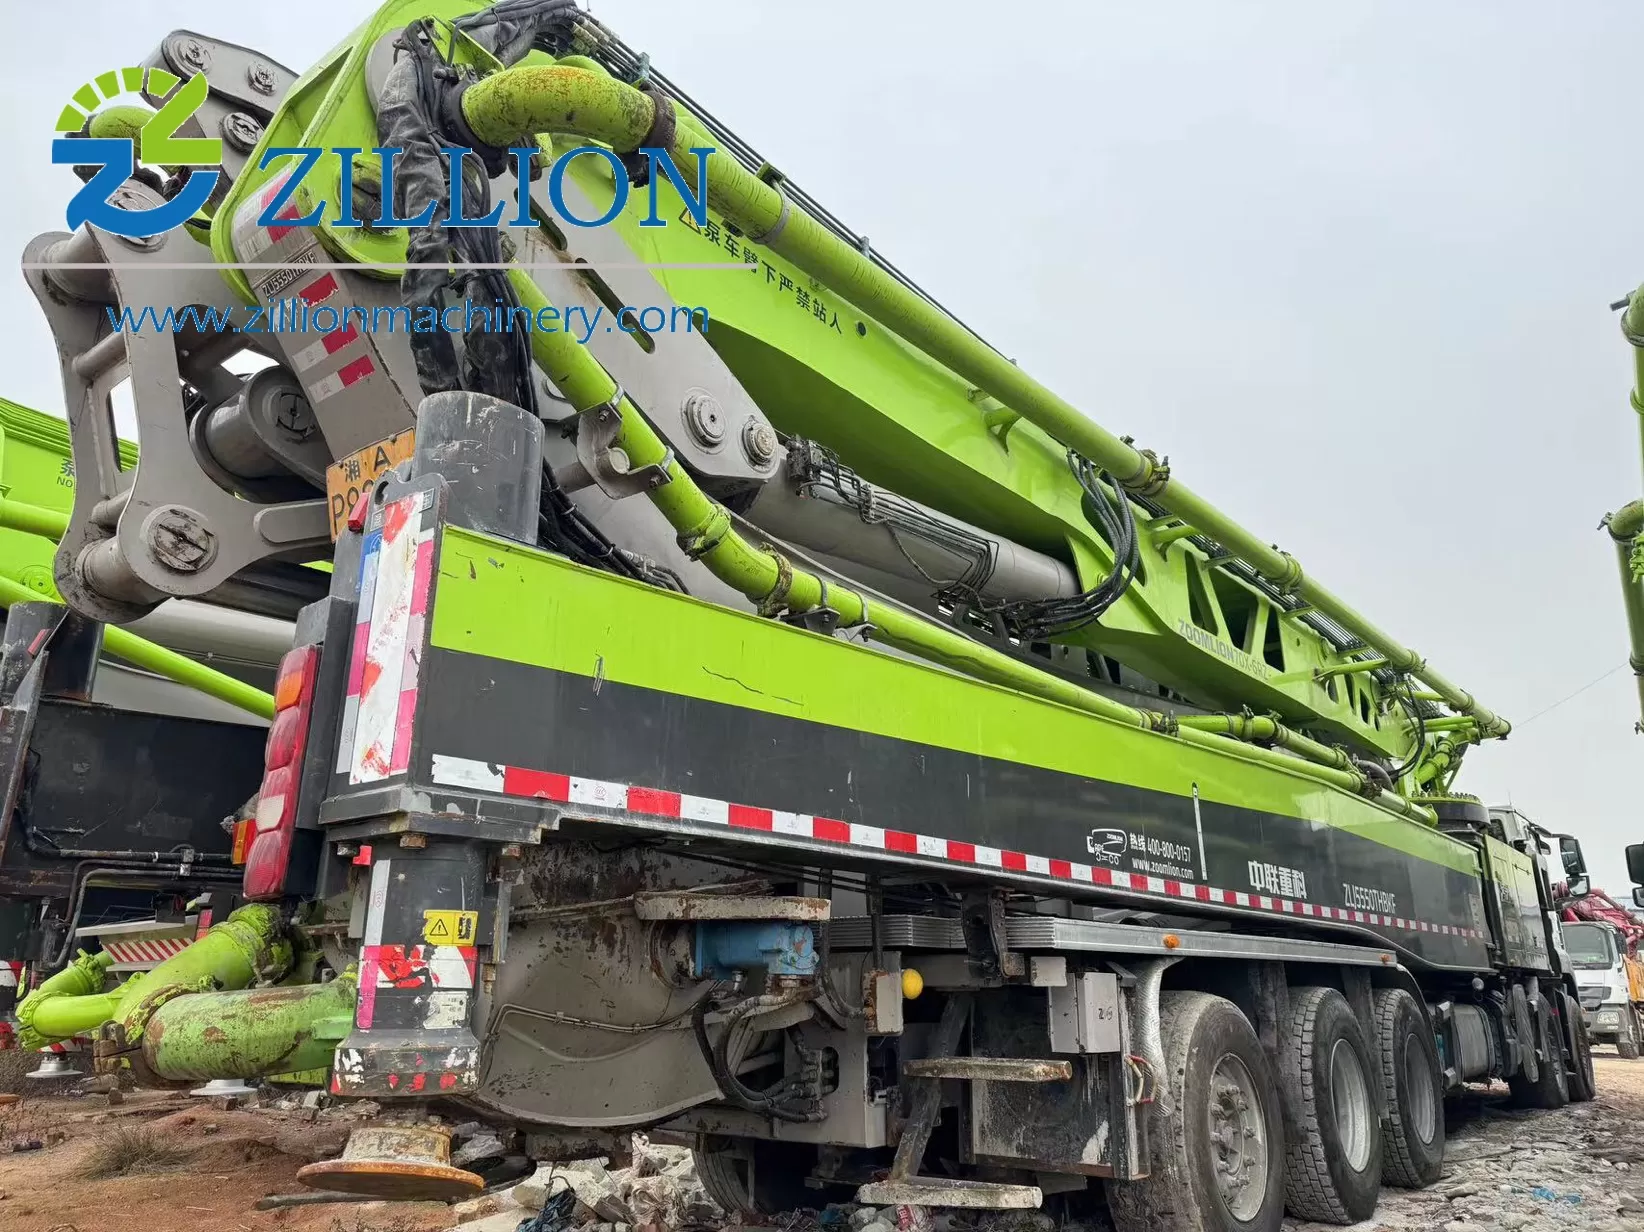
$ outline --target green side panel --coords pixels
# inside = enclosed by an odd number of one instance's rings
[[[1477,874],[1477,855],[1456,840],[1308,777],[1177,741],[864,647],[580,568],[557,557],[447,527],[431,633],[434,646],[718,703],[1188,797],[1196,786],[1202,799],[1323,824],[1456,871]]]
[[[66,421],[0,398],[0,498],[68,514],[72,508],[75,480]],[[0,528],[0,573],[47,597],[56,598],[52,577],[52,560],[56,545],[37,535]],[[121,442],[122,466],[134,466],[138,452],[134,444]]]
[[[1493,894],[1499,907],[1504,961],[1505,965],[1546,970],[1550,965],[1534,863],[1530,856],[1487,834],[1483,841],[1488,891]]]

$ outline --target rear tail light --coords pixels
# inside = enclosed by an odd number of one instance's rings
[[[248,899],[278,898],[284,891],[295,823],[297,802],[319,658],[318,646],[305,646],[290,650],[280,662],[275,685],[276,712],[265,746],[265,770],[254,816],[237,824],[234,842],[235,856],[244,860],[243,892]]]

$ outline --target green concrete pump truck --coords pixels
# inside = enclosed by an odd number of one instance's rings
[[[75,683],[54,677],[55,699],[76,721],[35,731],[34,756],[59,739],[50,757],[57,770],[25,815],[35,824],[17,834],[0,825],[0,1049],[16,1043],[13,1020],[19,968],[51,972],[81,944],[106,941],[116,975],[147,968],[189,936],[184,922],[210,921],[210,908],[200,909],[213,890],[237,889],[237,874],[223,853],[221,825],[195,835],[188,820],[198,813],[200,780],[179,780],[173,793],[146,768],[151,754],[182,772],[195,735],[244,747],[239,773],[224,780],[243,796],[243,776],[260,768],[264,720],[255,713],[293,636],[290,622],[240,613],[187,600],[171,600],[146,617],[96,636],[102,652],[96,669]],[[76,481],[65,422],[0,398],[0,604],[11,605],[58,598],[52,579],[53,543],[65,530]],[[76,1072],[59,1052],[46,1053],[38,1078]],[[85,837],[99,831],[122,834],[120,852]],[[120,443],[123,464],[135,463],[135,447]],[[138,779],[149,789],[132,797],[125,790]],[[20,676],[0,691],[11,697]],[[225,723],[246,727],[221,735]],[[20,636],[26,621],[10,626]]]
[[[341,1157],[304,1169],[314,1186],[397,1198],[472,1193],[486,1170],[452,1164],[451,1126],[478,1121],[536,1160],[610,1153],[634,1130],[690,1137],[707,1188],[726,1208],[775,1213],[841,1198],[921,1208],[1107,1204],[1119,1229],[1278,1229],[1283,1213],[1346,1224],[1370,1215],[1382,1182],[1423,1187],[1440,1175],[1446,1093],[1498,1078],[1538,1108],[1593,1097],[1590,1051],[1554,913],[1584,882],[1580,845],[1455,790],[1464,751],[1509,723],[1182,482],[1160,455],[1104,430],[991,347],[611,31],[568,0],[391,0],[300,76],[255,51],[184,30],[77,91],[58,120],[60,153],[101,205],[27,247],[23,270],[57,341],[77,482],[51,567],[58,602],[12,603],[0,667],[0,777],[10,793],[1,864],[56,878],[185,841],[209,870],[216,923],[167,960],[116,984],[104,949],[40,971],[17,1013],[30,1046],[83,1034],[98,1067],[162,1086],[321,1071],[333,1098],[375,1103]],[[257,727],[205,723],[146,744],[85,697],[97,645],[176,601],[292,625]],[[50,956],[78,931],[76,898],[35,894],[22,943]],[[121,454],[109,407],[127,389],[141,453]],[[163,838],[136,841],[132,810],[161,789]],[[91,799],[101,823],[71,845],[48,830]],[[120,150],[143,156],[113,193]]]

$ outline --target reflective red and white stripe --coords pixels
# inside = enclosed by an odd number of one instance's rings
[[[259,221],[290,177],[290,172],[283,172],[273,177],[263,186],[251,194],[236,213],[232,231],[235,249],[240,261],[255,261],[269,251],[273,245],[297,228],[291,227],[263,227]],[[295,199],[287,201],[273,221],[293,222],[301,216]]]
[[[360,338],[358,330],[351,324],[325,335],[318,341],[293,353],[292,362],[297,372],[303,372],[323,362]]]
[[[432,780],[439,785],[707,825],[741,829],[999,870],[1003,872],[1270,912],[1468,938],[1483,938],[1481,930],[1330,906],[1033,855],[1000,848],[841,821],[835,819],[736,804],[708,798],[435,754],[432,760]]]
[[[193,938],[183,938],[150,940],[109,938],[102,941],[102,946],[112,957],[116,964],[131,965],[155,964],[171,958],[192,944]]]
[[[334,372],[315,379],[307,384],[307,391],[312,402],[323,401],[368,378],[377,371],[375,360],[368,353],[351,360]]]

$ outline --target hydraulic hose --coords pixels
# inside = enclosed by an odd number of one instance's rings
[[[863,254],[847,246],[803,210],[790,206],[778,189],[749,173],[735,158],[715,148],[707,157],[707,185],[695,184],[696,158],[691,149],[713,146],[689,116],[675,109],[670,155],[693,189],[705,190],[708,203],[747,235],[835,290],[892,331],[1114,477],[1127,490],[1151,498],[1249,564],[1282,591],[1296,596],[1385,656],[1396,670],[1419,676],[1457,712],[1475,716],[1484,735],[1506,736],[1510,724],[1428,667],[1417,653],[1400,644],[1306,575],[1293,557],[1266,543],[1169,476],[1168,467],[1105,430],[978,339],[941,310],[897,282]],[[469,87],[460,98],[463,119],[478,140],[500,148],[535,139],[535,134],[566,134],[602,142],[623,155],[656,138],[657,105],[652,97],[601,72],[561,65],[517,67],[496,72]]]

